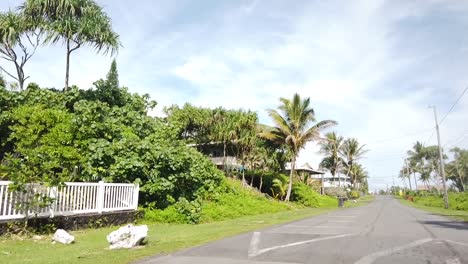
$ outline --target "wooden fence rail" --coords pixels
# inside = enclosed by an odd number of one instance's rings
[[[48,187],[38,184],[32,184],[26,185],[25,191],[13,191],[8,186],[12,183],[8,181],[0,181],[0,220],[21,219],[27,217],[53,217],[57,215],[70,215],[106,212],[137,209],[139,186],[134,184],[114,183],[105,183],[101,181],[97,183],[79,182],[66,182],[63,186],[55,187]],[[41,200],[44,200],[44,204],[40,206]],[[33,199],[36,203],[30,203]]]

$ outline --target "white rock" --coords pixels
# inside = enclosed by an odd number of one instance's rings
[[[73,242],[75,238],[64,230],[62,229],[57,229],[53,236],[53,241],[59,242],[65,244],[69,244]]]
[[[118,230],[112,232],[107,236],[107,240],[110,244],[109,248],[111,249],[128,248],[132,248],[141,244],[141,243],[147,236],[148,229],[147,225],[135,226],[131,225],[127,225],[119,228]]]

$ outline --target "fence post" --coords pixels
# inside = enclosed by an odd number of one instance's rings
[[[56,209],[57,191],[57,187],[53,187],[50,189],[50,193],[49,196],[52,200],[52,202],[49,208],[49,210],[50,218],[54,218]]]
[[[98,191],[97,200],[97,205],[98,213],[102,213],[104,205],[104,187],[105,189],[104,183],[103,181],[99,181]]]
[[[139,188],[139,184],[135,184],[134,188],[133,199],[133,209],[137,210],[136,209],[138,208],[138,204]]]

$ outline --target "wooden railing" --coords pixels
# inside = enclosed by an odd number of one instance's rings
[[[139,186],[134,184],[114,183],[108,183],[100,182],[96,183],[80,182],[66,182],[63,186],[55,187],[48,187],[38,184],[32,184],[26,185],[23,191],[12,191],[9,186],[12,182],[4,181],[0,181],[0,220],[19,219],[27,217],[53,217],[57,215],[69,215],[97,213],[126,210],[136,210],[138,205],[138,198]],[[43,205],[39,204],[40,200],[44,200]]]

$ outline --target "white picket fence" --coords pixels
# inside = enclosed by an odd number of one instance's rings
[[[59,215],[71,215],[97,213],[137,209],[138,201],[139,186],[134,184],[114,183],[108,183],[100,182],[96,183],[82,182],[66,182],[63,186],[57,187],[46,187],[39,184],[33,184],[27,185],[27,192],[12,191],[8,189],[11,182],[7,181],[0,181],[0,220],[21,219],[27,217],[53,217]],[[45,207],[25,208],[26,202],[35,196],[33,195],[52,198],[52,203]]]

